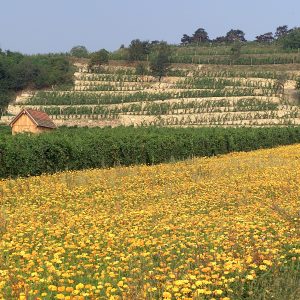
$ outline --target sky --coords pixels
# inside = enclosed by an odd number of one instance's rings
[[[173,44],[178,44],[183,34],[192,35],[197,28],[205,28],[211,38],[224,35],[231,29],[240,29],[244,31],[247,39],[253,40],[257,35],[276,30],[279,25],[287,25],[291,28],[300,25],[300,0],[171,0],[59,0],[0,0],[0,48],[30,54],[56,52],[67,52],[75,45],[85,45],[89,51],[95,51],[104,48],[110,51],[116,50],[123,44],[128,47],[131,40],[138,38],[142,40],[164,40]]]

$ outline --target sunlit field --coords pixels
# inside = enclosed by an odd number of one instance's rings
[[[204,158],[153,166],[116,167],[112,169],[69,172],[22,179],[0,181],[0,299],[224,299],[300,299],[300,259],[300,145],[244,153],[236,153],[218,157]]]

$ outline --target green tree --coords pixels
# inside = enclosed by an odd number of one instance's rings
[[[89,54],[87,48],[85,46],[79,45],[78,46],[74,46],[70,51],[71,56],[73,56],[79,58],[87,58]]]
[[[274,40],[273,33],[271,32],[267,32],[267,33],[257,36],[256,37],[256,41],[259,43],[270,43]]]
[[[38,79],[41,75],[42,71],[40,70],[43,68],[36,63],[35,64],[31,57],[25,57],[20,63],[16,64],[11,68],[10,72],[10,76],[14,79],[11,83],[11,87],[15,90],[20,90],[25,88],[31,86],[35,87],[36,85],[37,77]]]
[[[150,59],[150,67],[151,73],[155,76],[159,77],[159,81],[161,81],[161,78],[166,75],[166,74],[169,69],[170,65],[170,61],[171,49],[169,45],[165,42],[160,42],[152,51]]]
[[[211,41],[214,43],[226,43],[227,40],[225,36],[221,36],[217,37],[213,40]]]
[[[300,27],[293,29],[287,34],[282,38],[281,37],[282,43],[284,48],[295,49],[299,49],[300,47]]]
[[[282,25],[284,26],[280,26],[276,28],[275,37],[277,39],[279,39],[285,36],[289,33],[288,26],[286,25]]]
[[[192,41],[192,37],[188,36],[187,34],[183,34],[183,37],[181,39],[181,44],[183,45],[187,45],[191,43]]]
[[[103,49],[100,50],[91,54],[90,64],[90,67],[99,66],[103,64],[104,64],[108,63],[109,59],[109,52],[107,50]]]
[[[145,60],[147,54],[149,54],[150,50],[150,45],[148,41],[142,41],[138,39],[134,39],[136,40],[132,40],[129,46],[128,51],[129,51],[128,56],[129,61],[134,61]]]
[[[228,32],[227,31],[226,37],[226,41],[229,42],[233,42],[237,41],[244,42],[246,41],[245,37],[245,33],[241,30],[237,29],[236,30],[232,29]]]
[[[208,42],[209,40],[208,34],[204,28],[198,28],[193,35],[192,40],[194,42],[199,44],[200,43]]]
[[[240,59],[241,53],[242,43],[238,41],[235,41],[230,50],[231,52],[231,57],[235,62],[239,57]]]

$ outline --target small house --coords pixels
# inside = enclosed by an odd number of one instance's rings
[[[44,112],[32,109],[23,109],[19,114],[15,116],[13,120],[11,121],[10,125],[12,128],[12,133],[13,135],[19,133],[27,132],[28,133],[39,133],[51,131],[51,130],[56,129],[56,126],[47,114]]]

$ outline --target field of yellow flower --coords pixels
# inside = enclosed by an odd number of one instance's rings
[[[300,145],[244,153],[236,153],[218,157],[194,159],[182,162],[150,166],[119,167],[111,169],[68,172],[21,179],[0,181],[0,299],[224,299],[239,299],[251,294],[256,282],[267,276],[277,276],[276,270],[286,265],[296,270],[299,266],[300,242]]]

